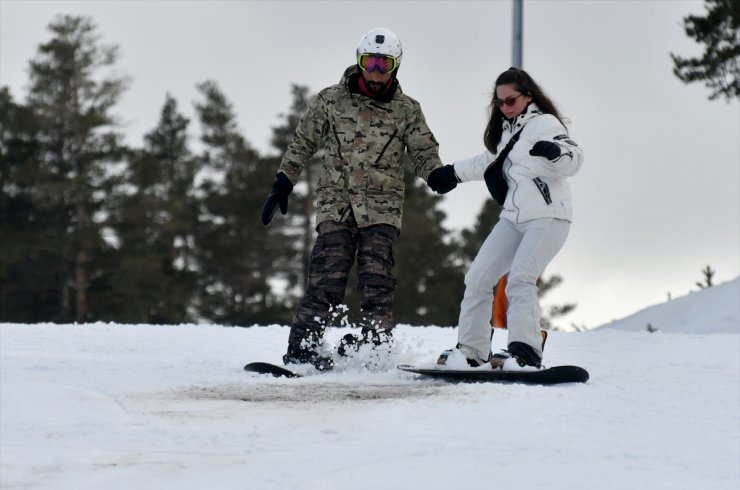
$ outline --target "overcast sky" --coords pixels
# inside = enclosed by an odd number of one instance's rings
[[[585,151],[584,167],[572,181],[575,215],[568,242],[545,274],[561,274],[565,283],[546,297],[546,303],[576,302],[579,307],[560,323],[593,327],[695,289],[706,264],[716,270],[715,283],[730,280],[740,275],[740,103],[706,99],[710,91],[701,84],[685,85],[673,76],[670,52],[694,57],[702,48],[684,34],[682,17],[705,13],[703,1],[640,0],[524,0],[524,66],[571,120],[570,133]],[[215,79],[233,104],[245,137],[259,152],[268,153],[271,128],[282,123],[278,115],[289,111],[291,83],[307,85],[313,93],[338,81],[344,69],[354,62],[355,47],[363,33],[374,27],[387,27],[400,35],[404,51],[399,77],[404,92],[419,101],[440,145],[440,155],[447,164],[483,151],[482,138],[494,79],[512,64],[512,1],[498,1],[76,1],[0,0],[0,85],[9,85],[16,100],[25,99],[28,61],[35,56],[38,45],[50,38],[46,27],[57,13],[92,16],[105,42],[120,45],[119,73],[132,77],[132,85],[116,108],[129,144],[142,145],[142,135],[155,127],[167,91],[179,101],[181,111],[192,118],[197,83]],[[472,225],[487,195],[484,183],[466,183],[441,199],[448,218],[444,225],[455,230]]]

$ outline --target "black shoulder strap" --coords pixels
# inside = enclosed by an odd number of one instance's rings
[[[514,146],[518,140],[521,133],[524,128],[515,133],[496,159],[488,167],[484,173],[484,179],[488,189],[492,196],[500,206],[503,206],[508,190],[508,185],[503,174],[503,164]]]

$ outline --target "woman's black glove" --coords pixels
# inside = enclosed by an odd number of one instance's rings
[[[273,217],[277,210],[278,204],[283,215],[287,214],[288,197],[293,189],[293,185],[283,172],[277,174],[271,190],[262,208],[261,215],[262,223],[266,226],[271,222]]]
[[[427,182],[431,189],[439,194],[444,194],[454,189],[457,185],[459,181],[455,173],[453,165],[447,165],[435,169],[430,173]]]
[[[548,141],[537,141],[529,152],[530,156],[541,156],[553,161],[558,158],[561,154],[560,147],[556,144],[552,142]]]

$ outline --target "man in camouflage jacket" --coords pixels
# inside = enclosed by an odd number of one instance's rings
[[[269,224],[279,204],[282,214],[287,212],[287,200],[307,161],[319,151],[323,150],[317,187],[317,237],[311,256],[308,287],[293,318],[285,363],[311,363],[320,370],[332,369],[332,359],[320,346],[326,319],[332,307],[342,304],[351,267],[357,256],[358,290],[361,297],[362,337],[345,336],[339,348],[339,354],[347,354],[349,345],[356,349],[364,343],[372,342],[376,346],[388,341],[393,327],[393,297],[397,281],[391,271],[394,264],[393,249],[401,227],[404,198],[404,154],[408,154],[416,175],[426,180],[435,192],[446,193],[457,185],[438,157],[438,144],[426,123],[419,103],[403,93],[396,78],[401,56],[400,43],[393,33],[385,29],[374,29],[362,38],[358,52],[358,64],[348,68],[339,83],[324,89],[314,98],[299,124],[280,163],[275,181],[262,211],[263,224]]]

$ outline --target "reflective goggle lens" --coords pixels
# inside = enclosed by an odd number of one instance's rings
[[[397,59],[391,56],[384,55],[362,54],[358,56],[358,64],[360,68],[368,72],[377,71],[383,74],[391,72],[397,68]]]

